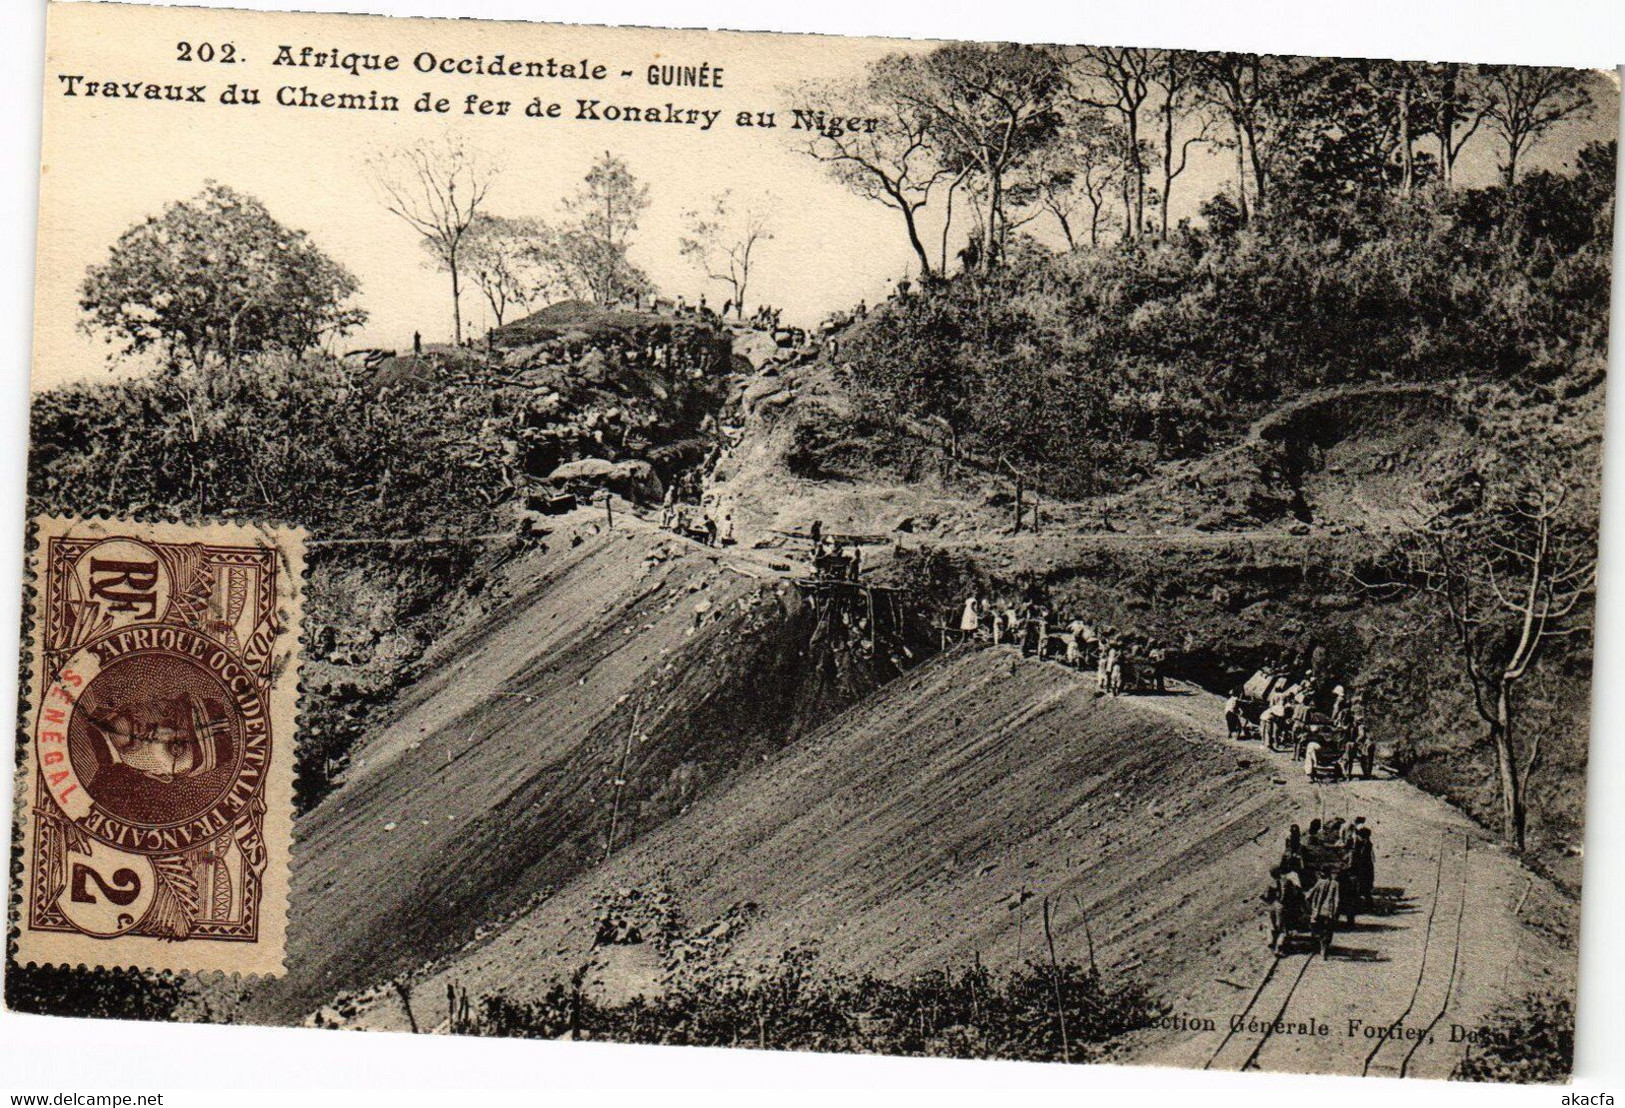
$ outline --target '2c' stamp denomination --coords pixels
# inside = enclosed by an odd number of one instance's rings
[[[18,955],[25,962],[271,974],[282,972],[299,668],[299,622],[303,567],[303,537],[291,530],[224,524],[182,525],[54,518],[38,520],[27,720],[31,751],[24,767],[24,887]]]

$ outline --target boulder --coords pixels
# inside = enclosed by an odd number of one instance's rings
[[[754,330],[742,335],[736,335],[733,341],[733,355],[747,360],[751,369],[759,369],[778,354],[779,348],[773,338],[764,332]]]
[[[579,481],[590,482],[605,482],[616,474],[616,463],[600,458],[584,458],[557,466],[547,477],[550,482],[561,485]]]
[[[636,459],[614,462],[598,458],[585,458],[558,466],[546,478],[554,487],[573,490],[606,490],[628,500],[647,503],[659,501],[664,493],[664,487],[653,466],[647,461]]]

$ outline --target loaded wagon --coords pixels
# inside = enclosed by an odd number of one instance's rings
[[[1269,940],[1271,949],[1279,956],[1290,953],[1292,945],[1305,943],[1325,957],[1329,956],[1339,916],[1350,926],[1354,924],[1360,905],[1360,891],[1352,870],[1352,846],[1310,842],[1305,842],[1301,849],[1301,863],[1295,868],[1296,884],[1281,876],[1266,898],[1269,908]]]
[[[1262,717],[1270,702],[1271,695],[1286,688],[1290,683],[1290,675],[1265,669],[1258,670],[1244,683],[1238,700],[1237,711],[1240,718],[1242,737],[1247,738],[1263,738]],[[1272,744],[1272,749],[1280,748]]]

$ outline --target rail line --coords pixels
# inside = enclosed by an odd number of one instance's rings
[[[1429,966],[1437,966],[1436,950],[1438,915],[1447,856],[1450,852],[1450,834],[1448,830],[1441,830],[1434,889],[1430,901],[1424,935],[1424,945],[1415,980],[1406,1006],[1386,1027],[1402,1027],[1416,1008],[1428,979]],[[1450,973],[1440,1011],[1428,1026],[1429,1033],[1442,1016],[1452,994],[1459,961],[1460,934],[1465,908],[1467,840],[1463,835],[1462,872]],[[1361,1069],[1362,1076],[1369,1075],[1386,1049],[1405,1040],[1385,1035],[1368,1052]],[[1384,1068],[1403,1077],[1423,1038],[1414,1040],[1396,1069]]]
[[[1247,1004],[1235,1019],[1243,1019],[1249,1014],[1263,991],[1269,984],[1281,962],[1280,957],[1272,957],[1260,982],[1251,995]],[[1237,1024],[1232,1021],[1232,1026],[1203,1067],[1204,1071],[1210,1068],[1238,1032]]]
[[[1241,1031],[1242,1026],[1276,976],[1277,971],[1289,956],[1277,956],[1271,958],[1260,981],[1242,1011],[1232,1018],[1231,1027],[1203,1067],[1204,1071],[1212,1068],[1226,1049]],[[1315,954],[1307,953],[1299,956],[1302,960],[1275,1013],[1266,1023],[1258,1041],[1238,1068],[1243,1071],[1252,1067],[1264,1045],[1272,1037],[1274,1027],[1283,1017]]]
[[[1432,934],[1442,880],[1449,833],[1441,830],[1434,886],[1430,900],[1424,935],[1424,946],[1416,980],[1405,1008],[1393,1022],[1402,1022],[1414,1008],[1420,992],[1425,975],[1432,942]],[[1367,1054],[1362,1065],[1361,1076],[1367,1076],[1376,1058],[1388,1041],[1385,1037],[1379,1040]]]
[[[1470,838],[1463,834],[1462,876],[1451,962],[1445,993],[1438,1010],[1421,1034],[1417,1037],[1401,1062],[1398,1075],[1403,1078],[1409,1075],[1409,1067],[1418,1050],[1431,1039],[1434,1030],[1447,1012],[1457,984],[1460,961],[1461,937],[1469,875],[1470,853]]]
[[[1266,1026],[1258,1041],[1239,1069],[1243,1072],[1254,1067],[1261,1052],[1273,1036],[1275,1028],[1284,1017],[1297,988],[1314,958],[1315,954],[1310,954],[1305,957],[1297,975],[1273,1018]]]

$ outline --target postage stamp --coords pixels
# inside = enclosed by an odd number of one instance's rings
[[[47,517],[36,520],[28,695],[24,708],[29,753],[21,768],[24,861],[18,961],[274,975],[283,969],[298,682],[304,539],[299,531],[231,524],[193,525]]]

